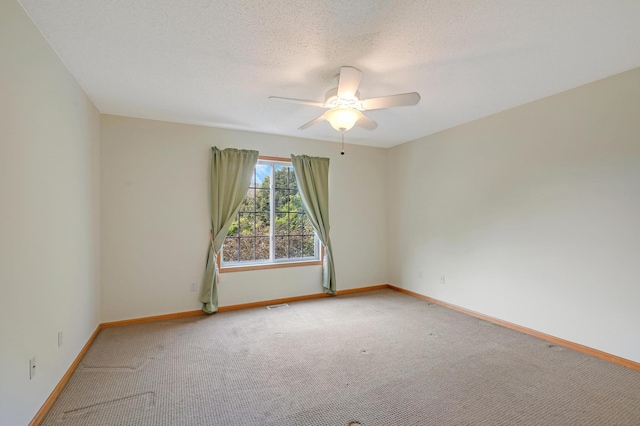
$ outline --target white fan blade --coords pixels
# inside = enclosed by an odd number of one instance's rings
[[[321,122],[325,120],[324,115],[321,115],[315,119],[299,127],[299,130],[303,130],[311,126]]]
[[[377,123],[370,119],[365,115],[361,113],[360,112],[360,117],[356,123],[357,126],[364,128],[368,130],[373,130],[378,126]]]
[[[313,106],[321,107],[325,107],[325,104],[320,102],[304,100],[289,98],[284,98],[280,97],[270,96],[269,99],[273,100],[302,104]]]
[[[417,92],[412,92],[410,93],[400,94],[381,97],[362,100],[363,110],[371,110],[394,107],[415,105],[420,101],[421,97]]]
[[[355,68],[346,66],[342,66],[340,70],[339,80],[338,85],[337,96],[344,99],[354,99],[362,76],[362,72]]]

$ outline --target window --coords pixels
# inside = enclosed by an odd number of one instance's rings
[[[261,158],[257,162],[249,189],[243,201],[236,219],[231,226],[222,248],[222,268],[263,265],[284,266],[284,264],[294,264],[299,265],[301,261],[317,263],[320,259],[320,248],[319,242],[303,208],[291,162],[285,159],[278,160]]]

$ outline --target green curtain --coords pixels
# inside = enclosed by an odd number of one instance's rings
[[[258,157],[259,151],[231,149],[220,150],[213,146],[211,164],[211,238],[205,272],[205,279],[200,300],[203,304],[203,311],[212,314],[218,310],[217,284],[219,277],[218,253],[221,249],[230,227],[235,219],[244,198],[248,190]]]
[[[330,229],[329,218],[329,188],[328,181],[329,159],[327,158],[291,155],[294,170],[299,191],[305,211],[320,241],[325,248],[323,279],[323,292],[330,294],[336,294],[336,279],[330,238],[329,233]]]

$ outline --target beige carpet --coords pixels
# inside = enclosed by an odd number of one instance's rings
[[[101,332],[42,424],[51,425],[481,425],[640,425],[640,372],[616,365],[389,290],[382,290],[345,296],[291,303],[289,308],[270,310],[258,308],[176,320],[105,329]]]

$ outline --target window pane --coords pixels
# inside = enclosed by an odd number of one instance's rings
[[[305,213],[303,216],[303,231],[304,235],[315,235],[315,232],[307,215]]]
[[[289,215],[289,231],[290,235],[302,235],[302,215],[297,213],[292,213],[290,214]]]
[[[243,200],[239,211],[242,212],[251,212],[255,211],[254,189],[249,189],[247,193],[247,194]]]
[[[240,236],[250,236],[255,235],[255,213],[239,213],[240,221]]]
[[[270,215],[267,213],[257,213],[256,216],[256,236],[269,236],[270,226]]]
[[[237,238],[229,238],[227,237],[223,244],[223,251],[222,249],[223,254],[222,261],[225,262],[233,262],[238,261],[238,245],[239,243]]]
[[[270,189],[256,189],[255,200],[255,210],[258,212],[270,213]]]
[[[274,255],[276,259],[280,259],[287,258],[288,256],[288,237],[285,236],[283,237],[278,236],[273,238],[275,238],[275,253]]]
[[[297,190],[297,184],[293,167],[290,167],[289,169],[288,178],[289,182],[288,183],[289,188],[292,189]]]
[[[275,222],[275,235],[287,235],[289,227],[288,222],[288,214],[284,213],[276,213]]]
[[[280,189],[275,189],[275,207],[277,212],[287,212],[289,207],[289,196],[290,192],[288,190]]]
[[[306,236],[304,237],[303,238],[303,257],[312,257],[315,255],[314,248],[315,250],[314,237],[312,236]]]
[[[270,247],[270,243],[269,245],[270,237],[257,237],[256,240],[256,253],[255,260],[267,260],[271,257],[269,255]]]
[[[298,192],[292,191],[290,197],[290,211],[299,212],[304,212],[304,210],[302,206],[302,201],[300,196]]]
[[[287,174],[288,169],[287,167],[279,166],[275,166],[274,174],[275,176],[275,180],[274,184],[276,189],[288,189],[288,172]]]
[[[301,258],[302,256],[302,237],[296,236],[291,236],[290,238],[289,249],[289,258]]]
[[[238,234],[238,220],[236,219],[232,224],[230,228],[229,229],[227,236],[237,236]]]
[[[244,238],[240,237],[240,261],[251,261],[255,260],[255,238]]]
[[[254,179],[255,186],[261,188],[269,188],[270,173],[271,165],[258,163],[255,168]],[[266,182],[266,187],[265,185]]]

